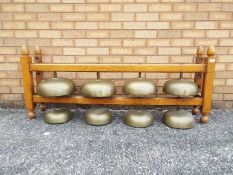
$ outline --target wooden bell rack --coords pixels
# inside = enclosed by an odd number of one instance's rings
[[[51,103],[76,104],[85,104],[94,105],[98,104],[109,105],[143,105],[166,106],[172,105],[175,106],[193,106],[193,114],[197,114],[199,111],[199,106],[202,115],[200,119],[201,123],[208,123],[208,115],[211,110],[211,105],[213,86],[215,66],[215,57],[214,59],[215,49],[213,46],[209,46],[205,55],[203,47],[198,47],[195,57],[196,59],[196,63],[190,64],[50,64],[46,64],[42,63],[42,57],[40,48],[38,46],[35,51],[35,62],[32,64],[32,58],[29,54],[28,48],[24,46],[21,51],[21,58],[20,58],[22,69],[24,92],[25,105],[28,111],[29,118],[32,119],[36,117],[35,111],[36,103],[42,103],[40,104]],[[199,87],[201,92],[198,96],[182,98],[172,97],[152,97],[140,98],[117,96],[109,98],[91,98],[75,95],[60,97],[44,97],[37,95],[34,91],[33,72],[36,72],[36,82],[39,83],[39,81],[43,79],[43,72],[60,72],[58,71],[65,72],[146,72],[169,73],[195,73],[194,81]],[[42,105],[42,109],[45,109],[44,105]]]

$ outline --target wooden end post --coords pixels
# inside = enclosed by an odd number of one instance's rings
[[[206,65],[206,70],[203,76],[203,83],[202,92],[203,102],[202,111],[201,109],[202,116],[200,120],[200,122],[204,124],[208,123],[208,115],[211,110],[212,97],[213,87],[214,76],[215,68],[215,56],[214,58],[215,52],[215,47],[213,46],[209,46],[206,53],[208,57],[204,60],[204,62]]]
[[[204,48],[201,46],[199,46],[196,53],[196,64],[203,64],[204,62]],[[202,87],[203,77],[203,73],[195,73],[195,76],[194,81],[198,86],[200,88]]]
[[[41,50],[39,46],[36,46],[35,49],[35,55],[34,59],[35,63],[42,63],[42,59]],[[36,79],[37,85],[43,78],[43,72],[36,72]]]
[[[197,51],[195,57],[196,58],[195,61],[196,64],[203,64],[204,62],[204,48],[202,46],[198,46]],[[202,88],[203,78],[203,73],[195,73],[194,81],[197,85],[200,90]],[[192,114],[195,115],[197,115],[199,112],[199,108],[198,106],[194,106],[192,110]],[[200,96],[199,93],[198,96]]]
[[[42,63],[42,57],[41,50],[39,46],[37,46],[35,47],[35,51],[34,62],[37,63]],[[36,74],[36,82],[38,86],[39,82],[43,79],[43,72],[41,72],[37,71]],[[41,111],[45,111],[46,109],[45,104],[43,103],[41,103],[40,106]]]
[[[21,61],[22,73],[23,78],[24,94],[24,99],[26,108],[28,111],[28,116],[31,120],[32,119],[36,117],[36,115],[34,111],[35,107],[35,103],[33,103],[34,86],[33,85],[33,76],[31,71],[30,70],[30,64],[32,63],[32,59],[29,55],[29,51],[27,47],[26,46],[22,46],[21,52],[20,63]]]

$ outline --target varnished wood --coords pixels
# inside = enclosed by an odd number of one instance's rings
[[[120,105],[159,105],[190,106],[194,106],[193,110],[193,114],[198,112],[198,108],[201,107],[202,116],[200,120],[201,123],[208,123],[208,114],[211,109],[211,101],[213,86],[214,74],[215,60],[214,58],[215,50],[213,46],[210,46],[207,51],[207,57],[203,52],[203,48],[200,47],[198,48],[196,58],[201,58],[201,61],[197,59],[195,64],[45,64],[41,63],[41,52],[39,48],[36,48],[35,52],[35,56],[38,56],[36,63],[32,64],[32,60],[29,54],[28,49],[24,46],[22,49],[21,64],[22,68],[23,80],[25,95],[25,104],[28,111],[29,118],[35,118],[35,114],[34,109],[36,103],[62,103],[67,104],[71,103],[76,104],[87,104]],[[51,98],[42,97],[34,94],[34,88],[32,78],[32,72],[34,71],[39,72],[50,71],[54,72],[58,71],[67,72],[156,72],[171,73],[175,72],[188,73],[196,73],[196,75],[201,74],[201,81],[195,76],[194,80],[202,90],[201,95],[197,97],[183,98],[160,97],[142,98],[135,98],[123,96],[118,96],[111,98],[88,98],[80,96],[75,95],[71,96]],[[43,78],[41,73],[36,79],[37,83]]]
[[[35,114],[34,110],[30,110],[29,109],[28,114],[29,119],[33,119],[36,118],[36,114]]]
[[[205,53],[209,56],[207,57],[211,56],[214,56],[216,51],[215,47],[212,45],[210,45],[207,50],[207,53]],[[209,59],[210,59],[210,58],[209,57]]]
[[[204,57],[205,59],[204,47],[200,46],[197,49],[195,57],[195,63],[198,64],[204,64]],[[195,73],[194,80],[194,81],[197,85],[200,91],[202,91],[203,77],[203,72],[197,72],[199,73]],[[192,110],[192,115],[197,115],[200,111],[198,106],[194,106]]]
[[[40,110],[42,111],[46,111],[46,107],[45,103],[41,103],[40,106]]]
[[[42,63],[42,55],[41,50],[39,46],[37,46],[35,47],[34,62],[37,63]],[[36,72],[36,82],[38,86],[39,82],[43,79],[43,72],[36,71],[35,74]],[[46,108],[45,104],[41,103],[40,106],[41,111],[45,111],[46,109]]]
[[[21,56],[26,56],[26,57],[30,55],[28,54],[30,54],[28,49],[24,44],[21,48]]]
[[[214,56],[215,52],[215,48],[212,46],[210,46],[207,51],[208,58],[206,59],[205,60],[206,68],[206,72],[204,73],[203,82],[202,95],[203,99],[203,103],[201,113],[202,111],[202,116],[200,121],[203,123],[208,122],[208,114],[211,110],[212,95],[213,89],[214,74],[215,68],[215,60]]]
[[[192,110],[192,115],[196,115],[200,112],[199,107],[195,106],[194,107]]]
[[[209,120],[208,115],[203,115],[200,120],[200,123],[205,124],[207,124]]]
[[[31,64],[30,66],[30,70],[33,71],[53,71],[74,72],[184,72],[188,73],[195,72],[204,72],[205,70],[205,65],[199,64],[201,65],[195,64]]]
[[[197,48],[196,57],[195,55],[196,61],[195,59],[196,64],[204,64],[204,60],[205,56],[204,49],[202,46],[200,46]],[[194,81],[197,85],[200,89],[201,88],[203,83],[203,73],[201,72],[197,73],[195,73]]]
[[[103,98],[89,98],[81,96],[74,96],[76,95],[71,96],[54,98],[49,98],[43,97],[36,95],[33,96],[33,100],[34,102],[53,103],[61,103],[68,104],[66,103],[77,104],[101,104],[108,105],[106,104],[115,105],[182,105],[187,106],[198,105],[202,105],[202,98],[198,97],[194,98],[170,98],[166,97],[162,98],[163,97],[157,98],[159,97],[147,98],[137,98],[123,97]]]
[[[42,59],[41,50],[39,46],[37,46],[35,47],[35,51],[34,62],[37,63],[42,63]],[[43,72],[37,71],[36,72],[36,79],[37,85],[43,78]]]
[[[23,47],[22,48],[22,52],[21,50],[22,55],[20,59],[22,70],[23,79],[24,95],[25,105],[28,111],[28,114],[29,118],[34,118],[35,116],[34,110],[35,106],[35,105],[33,101],[33,97],[32,99],[34,93],[33,78],[32,73],[29,68],[31,63],[32,63],[32,59],[29,55],[29,51],[25,46]]]

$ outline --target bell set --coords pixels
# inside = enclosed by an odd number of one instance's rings
[[[65,78],[51,78],[40,81],[37,87],[37,94],[44,97],[55,97],[68,96],[72,94],[76,90],[75,85],[72,80]],[[96,80],[88,81],[81,85],[80,89],[80,93],[82,96],[96,98],[110,97],[114,96],[116,91],[116,87],[113,82],[109,80],[104,80],[98,79]],[[140,77],[139,78],[126,81],[122,90],[128,95],[139,98],[145,97],[149,97],[157,92],[157,87],[154,81],[145,79]],[[164,84],[163,91],[167,94],[179,97],[187,97],[194,96],[198,94],[198,86],[194,82],[177,79],[175,80],[169,80]],[[177,111],[171,110],[164,113],[162,122],[167,126],[173,128],[182,129],[186,129],[193,128],[195,123],[194,117],[190,112],[184,111]],[[132,110],[128,111],[124,117],[124,123],[129,126],[139,128],[149,127],[153,124],[154,118],[151,112],[144,110]],[[113,119],[111,112],[106,108],[91,108],[85,112],[84,119],[87,124],[99,126],[109,124]],[[58,124],[67,122],[73,118],[70,111],[66,109],[55,109],[44,113],[44,121],[50,124]]]

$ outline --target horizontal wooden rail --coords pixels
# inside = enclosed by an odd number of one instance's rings
[[[77,104],[92,104],[113,105],[172,105],[193,106],[202,106],[202,99],[201,97],[187,98],[178,98],[164,97],[138,98],[123,97],[103,98],[88,98],[80,96],[74,96],[76,95],[71,96],[54,98],[49,98],[43,97],[36,95],[33,96],[33,101],[36,102],[46,103],[50,103]]]
[[[206,65],[204,64],[44,64],[38,63],[40,64],[30,64],[30,71],[52,71],[73,72],[164,72],[162,73],[168,72],[172,73],[173,72],[184,72],[188,73],[201,72],[205,72]]]

